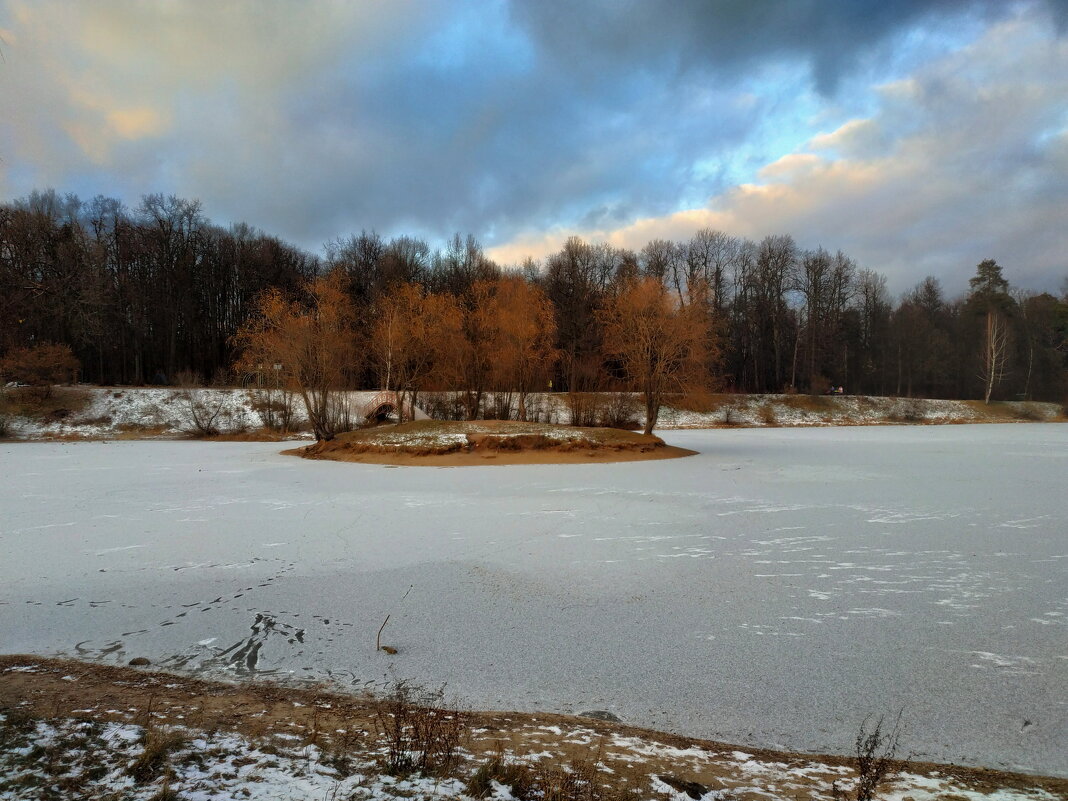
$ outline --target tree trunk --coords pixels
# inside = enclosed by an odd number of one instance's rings
[[[659,408],[659,403],[652,394],[647,392],[646,395],[646,415],[645,424],[643,432],[644,435],[651,435],[658,418]]]

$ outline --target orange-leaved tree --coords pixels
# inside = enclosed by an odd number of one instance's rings
[[[650,434],[657,421],[662,402],[668,393],[690,391],[708,386],[711,380],[710,367],[713,362],[715,345],[706,304],[697,302],[682,303],[653,277],[625,282],[605,303],[598,313],[604,329],[604,354],[607,361],[614,364],[626,382],[644,395],[646,417],[644,433]]]
[[[357,369],[360,352],[356,341],[354,308],[346,290],[346,279],[342,272],[336,270],[305,282],[301,297],[291,298],[275,288],[266,289],[257,299],[253,314],[233,339],[243,352],[237,368],[247,374],[277,374],[302,397],[316,440],[332,440],[336,433],[332,410],[332,394],[344,386],[349,375]]]
[[[462,314],[461,321],[462,337],[456,341],[452,354],[455,370],[455,377],[459,384],[468,421],[478,419],[482,409],[483,398],[494,375],[494,369],[497,361],[500,318],[498,311],[498,279],[482,279],[474,282],[458,301]]]
[[[452,295],[427,294],[423,287],[415,283],[403,283],[394,286],[377,300],[370,347],[381,385],[397,394],[398,422],[403,422],[406,409],[414,408],[418,393],[430,381],[450,381],[456,362],[452,355],[463,337],[459,305]]]
[[[43,399],[50,396],[53,384],[73,382],[80,366],[70,347],[65,344],[40,343],[32,346],[13,348],[0,362],[0,376],[6,381],[11,381],[31,387],[34,394]]]
[[[514,391],[518,394],[517,418],[522,421],[527,421],[526,397],[529,393],[545,386],[551,369],[559,355],[554,346],[556,327],[553,304],[542,290],[521,276],[504,276],[496,282],[493,311],[497,318],[494,369],[494,378],[499,388]]]

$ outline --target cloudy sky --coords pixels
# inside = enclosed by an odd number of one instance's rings
[[[437,243],[455,231],[474,233],[502,264],[543,256],[574,234],[636,249],[653,237],[684,239],[703,226],[751,237],[791,232],[803,247],[839,248],[887,276],[895,293],[931,273],[959,292],[981,258],[997,258],[1014,284],[1053,290],[1068,276],[1068,0],[454,0],[338,2],[67,2],[0,0],[0,200],[12,200],[38,188],[115,196],[134,206],[143,193],[164,192],[201,200],[207,215],[219,223],[245,221],[316,252],[326,240],[371,228],[386,236],[411,232]]]

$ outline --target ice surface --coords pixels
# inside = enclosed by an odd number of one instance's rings
[[[1068,426],[1052,424],[970,426],[664,431],[667,442],[702,452],[687,459],[616,464],[467,468],[399,468],[302,460],[280,455],[278,443],[137,442],[4,444],[0,455],[0,651],[60,654],[124,664],[136,655],[181,671],[295,681],[330,679],[346,687],[374,686],[394,676],[441,684],[476,707],[558,711],[609,710],[627,722],[749,745],[846,752],[864,716],[905,708],[902,748],[921,758],[1068,775]],[[400,650],[395,657],[374,650],[376,631],[389,613],[381,641]]]

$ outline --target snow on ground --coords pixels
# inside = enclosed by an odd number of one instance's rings
[[[985,422],[990,419],[984,411],[964,401],[952,400],[858,396],[752,395],[726,396],[724,402],[712,412],[693,412],[666,407],[662,412],[658,428],[706,428],[725,425],[730,426],[764,427],[769,426],[866,425],[890,423],[954,423]],[[1001,406],[1024,419],[1051,421],[1060,415],[1060,407],[1053,403],[1009,402]]]
[[[501,426],[494,421],[472,421],[463,423],[463,430],[450,430],[441,428],[438,424],[412,429],[384,426],[373,428],[362,442],[380,448],[396,448],[408,451],[437,450],[466,447],[469,443],[469,435],[502,435]],[[591,433],[577,428],[527,423],[521,433],[536,435],[560,443],[591,442]],[[592,432],[595,438],[597,433],[611,431],[603,428]]]
[[[65,418],[43,422],[20,418],[14,419],[10,427],[15,435],[26,438],[55,437],[102,437],[144,432],[162,436],[174,436],[189,432],[193,426],[189,417],[188,402],[178,390],[167,388],[95,388],[78,388],[89,394],[90,399],[84,410]],[[222,430],[236,430],[258,427],[263,424],[253,410],[248,393],[241,390],[209,390],[212,405],[221,408],[216,422]]]
[[[173,797],[188,801],[253,798],[265,801],[287,801],[291,799],[351,799],[355,800],[461,798],[464,786],[459,780],[416,776],[399,779],[381,774],[374,762],[348,764],[340,771],[336,760],[325,759],[319,748],[276,735],[260,745],[238,735],[171,728],[162,732],[178,741],[165,760],[174,774],[166,785]],[[30,797],[61,797],[31,790],[36,786],[76,790],[79,798],[105,798],[111,792],[124,799],[146,801],[160,798],[161,782],[155,774],[139,779],[131,774],[131,767],[145,751],[145,729],[140,726],[68,720],[57,723],[38,722],[23,747],[0,752],[0,801]],[[61,769],[43,765],[50,751]]]
[[[476,707],[571,712],[606,709],[629,723],[757,747],[847,752],[864,716],[905,709],[902,748],[920,759],[1068,775],[1068,514],[1062,498],[1068,464],[1068,426],[1007,425],[676,431],[667,443],[700,451],[695,457],[657,462],[438,469],[304,461],[279,454],[278,443],[133,442],[0,444],[0,651],[57,654],[121,663],[140,655],[163,667],[207,675],[332,682],[347,688],[377,687],[392,677],[441,683]],[[399,650],[392,658],[374,650],[375,633],[389,613],[382,641]]]
[[[66,417],[44,422],[17,417],[9,422],[10,433],[24,439],[57,438],[124,438],[132,435],[172,438],[188,434],[195,429],[190,414],[190,402],[218,414],[213,424],[225,434],[262,428],[264,421],[255,408],[265,397],[256,390],[224,389],[122,388],[78,387],[91,398],[84,410]],[[990,420],[992,412],[963,401],[857,396],[751,395],[716,395],[713,411],[687,411],[667,406],[662,409],[657,427],[661,430],[731,426],[760,427],[822,426],[847,424],[984,422]],[[570,419],[566,395],[535,393],[529,396],[528,407],[539,420],[567,424]],[[1061,407],[1052,403],[1014,402],[991,407],[1025,420],[1052,420],[1061,416]],[[352,419],[360,419],[382,392],[340,392],[343,402],[349,406]],[[299,397],[293,397],[295,424],[305,428],[308,421]],[[643,406],[634,395],[634,423],[644,422]],[[495,397],[491,394],[485,403],[491,406]]]
[[[134,435],[151,437],[170,438],[196,433],[191,413],[191,404],[196,404],[202,418],[214,416],[212,422],[222,433],[233,433],[262,428],[265,422],[255,408],[268,397],[258,390],[199,388],[185,390],[170,388],[77,387],[78,391],[88,394],[89,400],[84,409],[72,415],[43,422],[24,418],[14,418],[8,427],[15,436],[27,439],[49,438],[108,438]],[[361,419],[367,408],[382,393],[372,392],[338,393],[354,418]],[[302,401],[297,396],[292,398],[296,427],[307,427],[307,418]]]
[[[7,748],[0,750],[0,800],[57,796],[54,791],[77,791],[79,799],[115,798],[145,801],[166,797],[195,801],[214,799],[345,799],[349,801],[379,801],[471,798],[461,778],[414,775],[396,777],[383,774],[378,759],[353,758],[342,752],[306,743],[304,738],[275,733],[253,740],[237,734],[201,731],[182,727],[153,727],[151,733],[139,725],[67,719],[35,722],[29,730],[16,734]],[[612,777],[614,758],[640,763],[643,754],[671,759],[675,764],[693,770],[714,766],[727,789],[706,792],[704,799],[760,798],[767,799],[808,797],[818,801],[832,798],[832,782],[850,789],[852,770],[814,762],[802,764],[763,761],[743,752],[725,755],[696,748],[682,749],[660,746],[632,737],[615,737],[610,747],[624,752],[603,754],[599,763],[602,779]],[[900,773],[889,776],[878,795],[888,801],[931,801],[949,796],[958,801],[1056,801],[1056,797],[1043,789],[1001,789],[989,794],[971,790],[947,777]],[[654,771],[633,797],[622,793],[605,797],[689,801],[689,796],[670,787]],[[159,763],[142,769],[149,739],[172,742]],[[457,754],[461,774],[468,778],[480,762],[461,747]],[[552,753],[511,758],[518,763],[554,762]],[[495,782],[493,798],[507,801],[513,797],[508,788]],[[573,740],[594,732],[560,732]],[[173,795],[162,796],[163,786]]]

